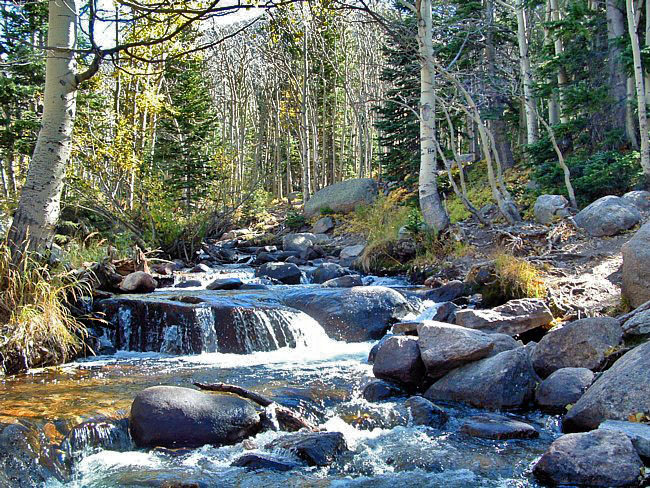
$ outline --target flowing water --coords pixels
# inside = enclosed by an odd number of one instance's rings
[[[97,357],[0,381],[0,425],[16,423],[24,426],[29,448],[39,453],[38,463],[56,474],[46,481],[45,487],[160,487],[164,486],[235,487],[340,487],[392,487],[398,484],[408,487],[520,487],[537,486],[530,474],[531,466],[558,434],[557,418],[533,412],[520,415],[540,431],[539,440],[488,441],[469,437],[457,432],[463,420],[479,411],[456,405],[443,405],[451,420],[441,429],[412,425],[402,399],[381,403],[367,403],[360,394],[373,369],[366,360],[372,343],[347,343],[330,340],[318,323],[305,314],[276,309],[243,320],[258,332],[240,339],[253,351],[261,347],[260,337],[264,337],[269,350],[238,354],[219,352],[177,355],[154,352],[119,351],[114,355]],[[131,444],[125,419],[134,396],[144,388],[156,385],[191,386],[193,382],[230,382],[258,392],[296,410],[327,430],[343,432],[350,450],[328,468],[300,468],[284,473],[266,471],[250,472],[230,464],[245,452],[270,453],[264,446],[282,433],[265,432],[234,446],[219,447],[207,446],[193,450],[137,449]],[[181,353],[185,339],[180,324],[168,324],[162,338],[162,352]],[[203,308],[198,323],[203,323],[204,344],[216,344],[210,308]],[[250,292],[199,292],[203,295],[242,302],[250,299]],[[28,480],[19,485],[11,472],[0,475],[0,486],[29,486]],[[287,452],[273,452],[276,457],[291,457]],[[238,313],[245,313],[246,307],[237,307]],[[292,336],[291,347],[284,347]],[[182,291],[189,296],[198,292]],[[122,316],[123,323],[132,323]]]

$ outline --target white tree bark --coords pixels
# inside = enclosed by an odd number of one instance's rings
[[[60,213],[60,202],[66,165],[70,155],[72,131],[76,108],[77,82],[75,74],[75,63],[73,50],[76,46],[78,13],[77,0],[49,0],[49,16],[44,107],[41,127],[25,183],[9,234],[9,241],[15,250],[23,249],[41,251],[50,247],[54,236],[54,229]]]
[[[418,42],[421,61],[420,98],[420,147],[421,153],[419,179],[419,201],[424,220],[427,224],[437,232],[445,230],[450,223],[447,213],[442,204],[437,186],[436,141],[435,122],[435,105],[432,27],[432,9],[431,0],[416,0],[416,10],[418,22]]]
[[[644,73],[641,58],[639,39],[637,32],[637,22],[635,14],[636,7],[634,0],[626,0],[626,7],[628,23],[628,27],[633,55],[635,79],[637,98],[639,124],[641,156],[641,164],[645,178],[650,181],[650,147],[648,137],[648,130],[647,109],[644,82]]]
[[[568,81],[567,75],[564,66],[560,65],[558,69],[557,77],[560,103],[560,121],[564,124],[568,123],[569,119],[565,109],[565,92]],[[561,19],[559,0],[550,0],[551,10],[551,20],[558,23]],[[559,35],[555,37],[554,44],[555,56],[560,57],[564,52],[563,42]]]
[[[531,144],[537,141],[538,137],[538,124],[536,114],[534,109],[536,102],[533,92],[533,78],[529,52],[529,48],[527,36],[527,19],[524,2],[518,4],[516,8],[517,24],[517,34],[520,57],[520,64],[524,95],[527,131],[527,143]]]

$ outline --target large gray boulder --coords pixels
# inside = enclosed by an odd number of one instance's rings
[[[628,436],[640,456],[646,459],[650,459],[650,425],[638,422],[623,421],[615,420],[607,420],[600,424],[599,429],[621,432]]]
[[[282,302],[286,305],[306,313],[318,321],[325,330],[329,337],[339,340],[351,342],[361,342],[380,339],[393,323],[397,322],[412,310],[406,298],[395,290],[386,287],[376,286],[363,286],[348,288],[327,288],[291,290],[281,297]]]
[[[395,382],[406,387],[413,388],[417,387],[422,381],[424,377],[424,365],[420,356],[420,349],[418,345],[418,339],[411,336],[392,336],[382,343],[376,353],[373,368],[373,373],[375,377],[385,380]]]
[[[515,409],[527,405],[533,398],[538,379],[525,348],[521,347],[513,350],[506,351],[485,359],[465,365],[452,371],[432,385],[425,393],[425,397],[432,401],[449,401],[462,402],[479,408],[498,409]]]
[[[355,264],[361,256],[366,246],[365,244],[358,244],[344,247],[341,251],[339,255],[340,262],[342,266],[351,266]]]
[[[590,370],[586,368],[562,368],[554,372],[540,384],[536,392],[535,400],[539,407],[547,411],[560,413],[564,413],[566,406],[577,402],[592,383],[594,379],[594,373]]]
[[[620,343],[622,339],[622,330],[617,320],[609,317],[596,317],[578,320],[552,330],[539,341],[532,354],[533,365],[538,374],[544,378],[560,368],[575,367],[586,368],[594,370],[601,366],[606,358],[606,353]]]
[[[650,299],[650,221],[641,227],[635,234],[622,248],[623,263],[621,272],[622,276],[622,294],[629,302],[633,307],[637,307]]]
[[[565,435],[555,440],[534,467],[533,472],[542,482],[558,485],[576,485],[598,487],[613,487],[637,485],[640,472],[643,464],[629,438],[623,433],[599,429],[586,433]]]
[[[301,253],[305,251],[314,246],[317,242],[317,238],[315,234],[311,233],[293,233],[284,236],[282,242],[284,251],[295,251]]]
[[[542,299],[524,299],[510,300],[506,304],[490,309],[466,309],[457,311],[455,317],[456,324],[470,328],[490,332],[503,333],[513,336],[535,328],[548,325],[553,321],[553,315]]]
[[[623,195],[623,199],[635,205],[639,210],[644,211],[650,211],[650,192],[646,191],[632,191]]]
[[[309,199],[305,205],[304,210],[306,216],[311,217],[319,215],[322,209],[330,209],[337,213],[348,213],[354,210],[357,206],[373,204],[378,194],[378,186],[375,180],[367,178],[349,180],[334,184],[326,187],[318,191]]]
[[[136,271],[126,276],[119,285],[120,291],[127,293],[148,293],[154,291],[157,286],[157,282],[149,273],[142,271]]]
[[[258,277],[266,277],[275,279],[285,284],[293,285],[296,284],[300,284],[302,274],[298,266],[292,263],[285,263],[269,262],[258,268],[255,274]]]
[[[603,420],[627,420],[629,416],[633,414],[650,412],[650,396],[648,392],[650,388],[650,343],[645,343],[633,349],[625,354],[597,379],[566,415],[563,422],[563,430],[570,432],[588,430],[597,428]]]
[[[628,201],[616,196],[610,195],[599,199],[590,204],[576,215],[574,219],[577,226],[584,229],[588,234],[595,237],[610,236],[617,234],[632,227],[641,221],[642,217],[636,206]]]
[[[432,321],[426,321],[419,324],[417,328],[419,344],[422,360],[426,368],[428,376],[435,379],[440,378],[450,371],[467,363],[487,357],[495,346],[498,334],[489,334],[475,330],[455,325]],[[516,343],[513,339],[513,346],[516,347]]]
[[[235,444],[256,433],[260,428],[260,417],[255,408],[246,400],[228,395],[207,394],[196,390],[172,386],[155,386],[144,390],[137,394],[132,404],[129,421],[131,436],[138,447],[154,447],[159,446],[171,448],[186,447],[198,447],[208,444],[218,445]]]
[[[558,219],[564,218],[570,216],[569,204],[568,200],[562,195],[555,195],[545,194],[538,197],[535,203],[533,211],[536,221],[542,224],[549,224]]]

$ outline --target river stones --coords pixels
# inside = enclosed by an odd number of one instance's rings
[[[378,187],[377,183],[374,179],[366,178],[359,178],[357,179],[351,179],[327,186],[314,193],[304,206],[304,211],[306,216],[311,218],[317,215],[323,210],[330,210],[336,213],[348,213],[353,211],[358,206],[372,204],[378,195]]]
[[[199,447],[206,444],[219,445],[234,444],[256,433],[260,428],[260,417],[255,408],[246,400],[230,395],[207,394],[196,390],[172,386],[156,386],[144,390],[137,394],[131,406],[130,421],[130,433],[137,447],[154,447],[159,446],[172,448],[183,447]]]
[[[266,449],[284,449],[289,451],[310,466],[327,466],[334,462],[339,455],[348,450],[347,444],[342,433],[336,432],[317,432],[313,433],[297,433],[283,436],[273,441],[265,446]]]
[[[413,425],[419,425],[428,426],[436,428],[442,428],[448,420],[448,416],[446,412],[439,407],[422,396],[412,396],[404,403],[410,414]]]
[[[317,284],[321,284],[334,279],[339,278],[347,274],[347,272],[344,268],[337,264],[333,263],[324,263],[316,268],[312,273],[312,282]]]
[[[460,432],[475,437],[496,440],[519,439],[529,439],[538,437],[539,433],[534,427],[526,423],[506,416],[488,413],[469,417],[460,427]]]
[[[623,333],[625,337],[646,337],[650,336],[650,309],[636,313],[622,324]]]
[[[157,282],[150,274],[143,271],[136,271],[126,276],[119,285],[119,289],[123,292],[128,293],[148,293],[154,291],[158,285]]]
[[[623,263],[621,271],[622,281],[621,288],[622,294],[629,302],[634,307],[638,307],[650,299],[650,222],[643,225],[627,243],[623,245],[622,249]]]
[[[328,288],[350,288],[358,286],[364,286],[360,275],[347,275],[325,281],[321,286]]]
[[[411,336],[398,336],[396,335],[389,338],[381,344],[376,354],[373,367],[373,374],[378,378],[394,382],[409,388],[417,387],[422,381],[424,374],[424,365],[420,356],[420,349],[418,345],[418,339]]]
[[[223,278],[221,279],[217,279],[208,284],[206,287],[207,290],[233,290],[242,288],[243,283],[240,279],[236,278]]]
[[[377,402],[387,400],[399,396],[404,395],[404,391],[396,385],[387,381],[378,379],[370,382],[364,387],[362,394],[365,399],[369,402]]]
[[[538,406],[544,410],[559,413],[563,413],[567,405],[576,403],[592,383],[594,378],[594,373],[590,370],[586,368],[562,368],[554,372],[540,384],[537,390],[535,399]]]
[[[604,421],[608,419],[617,420],[627,420],[629,416],[634,414],[650,412],[650,396],[648,392],[650,388],[650,342],[636,347],[617,360],[611,368],[604,372],[575,404],[563,419],[563,431],[571,432],[595,429]]]
[[[553,319],[553,315],[542,299],[524,299],[510,300],[506,304],[490,309],[466,309],[457,311],[455,315],[456,324],[466,327],[489,332],[503,333],[514,336],[535,328],[545,326],[551,323]]]
[[[609,317],[596,317],[578,320],[552,330],[541,339],[535,348],[532,355],[533,364],[538,374],[544,378],[559,369],[569,367],[582,367],[595,370],[606,360],[606,353],[619,344],[622,339],[622,330],[617,320]]]
[[[650,459],[650,425],[642,423],[636,422],[612,420],[606,420],[600,424],[599,429],[621,432],[628,436],[640,456],[646,459]]]
[[[230,465],[236,467],[241,467],[251,471],[255,471],[259,470],[285,472],[302,466],[298,463],[277,459],[271,456],[257,453],[249,453],[238,458]]]
[[[591,432],[565,435],[555,440],[534,467],[533,472],[538,479],[545,483],[568,485],[584,485],[598,487],[613,487],[637,485],[640,472],[643,465],[629,438],[624,433],[598,429]]]
[[[354,265],[358,260],[362,254],[366,246],[365,244],[359,244],[355,245],[347,246],[341,250],[339,256],[341,266],[346,266],[348,267]]]
[[[325,216],[320,219],[313,225],[312,229],[313,233],[317,234],[326,233],[335,228],[335,220],[331,217]]]
[[[450,371],[464,364],[487,357],[494,346],[494,341],[490,335],[482,332],[460,326],[431,321],[427,321],[420,324],[417,329],[422,360],[426,368],[427,374],[432,378],[440,378]]]
[[[528,354],[523,346],[516,349],[502,352],[494,356],[465,365],[452,371],[429,387],[424,396],[431,401],[451,401],[465,403],[480,408],[499,410],[515,409],[525,406],[533,399],[538,377],[534,370]]]
[[[584,229],[589,235],[594,237],[611,236],[628,229],[632,227],[641,221],[642,217],[639,211],[635,205],[629,201],[617,196],[609,195],[596,200],[581,211],[573,218],[577,226]]]
[[[298,266],[292,263],[287,263],[269,262],[264,264],[256,270],[255,277],[266,277],[275,279],[285,284],[291,285],[300,284],[302,274]]]
[[[319,322],[330,338],[351,342],[361,342],[380,339],[392,325],[406,315],[412,309],[405,297],[396,291],[386,287],[376,286],[364,286],[349,288],[328,288],[289,290],[281,296],[282,302],[286,305],[304,312]]]

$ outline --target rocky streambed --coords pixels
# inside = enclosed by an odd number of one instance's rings
[[[627,419],[646,420],[650,407],[647,391],[650,352],[642,340],[648,326],[646,307],[619,319],[596,318],[573,322],[544,333],[554,316],[541,300],[520,300],[483,310],[469,283],[453,282],[434,289],[412,287],[401,279],[360,276],[342,266],[342,260],[311,256],[317,246],[310,237],[302,251],[219,249],[213,251],[233,264],[206,263],[190,272],[176,273],[153,293],[120,295],[94,303],[106,320],[92,329],[95,348],[101,355],[62,366],[4,379],[0,385],[0,486],[138,487],[143,486],[356,486],[537,486],[541,483],[607,486],[638,485],[648,453],[646,425]],[[195,383],[237,385],[290,409],[315,428],[313,432],[285,432],[272,410],[236,396],[187,390]],[[287,249],[304,241],[296,238],[285,243]]]

